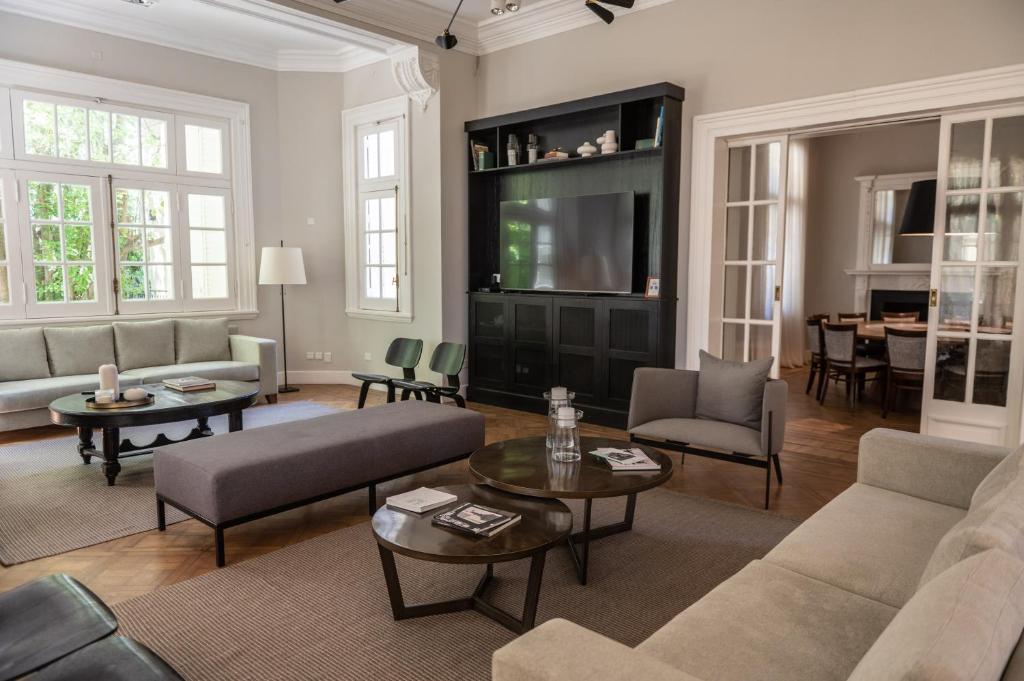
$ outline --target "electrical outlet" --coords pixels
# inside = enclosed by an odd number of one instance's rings
[[[307,226],[314,226],[315,224],[315,218],[313,217],[308,217],[307,216],[306,221]]]
[[[314,353],[314,359],[318,360],[322,360],[323,358],[323,352],[318,351]]]
[[[323,361],[326,362],[332,362],[332,353],[330,352],[324,352],[323,355]]]
[[[367,361],[372,361],[372,354],[368,352],[367,352],[365,353],[364,354],[364,360]]]
[[[306,352],[304,357],[308,360],[313,360],[314,358],[314,353],[312,352]]]

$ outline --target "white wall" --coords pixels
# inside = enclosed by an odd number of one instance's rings
[[[934,121],[870,128],[855,132],[816,137],[809,140],[809,175],[807,199],[807,235],[804,303],[807,314],[848,312],[854,310],[854,278],[843,271],[856,268],[860,185],[853,178],[865,175],[936,171],[938,157],[939,123]],[[913,239],[917,246],[931,247],[930,239]]]

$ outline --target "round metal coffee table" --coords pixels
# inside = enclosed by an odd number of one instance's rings
[[[571,531],[573,513],[561,502],[554,499],[534,499],[507,493],[482,485],[457,485],[435,488],[457,496],[458,500],[446,506],[419,514],[383,507],[376,511],[372,519],[373,532],[377,542],[393,615],[396,620],[467,610],[476,610],[517,633],[523,633],[534,626],[546,554],[548,549],[564,541]],[[486,570],[473,593],[467,598],[416,605],[405,605],[393,553],[431,562],[486,565]],[[433,516],[467,501],[522,515],[521,522],[491,537],[476,537],[434,525]],[[517,618],[485,600],[484,595],[493,575],[493,563],[518,560],[530,557],[531,562],[522,618]]]
[[[89,408],[86,401],[93,393],[78,393],[59,398],[49,405],[51,421],[56,424],[76,427],[79,435],[78,451],[87,465],[95,455],[104,457],[102,469],[109,485],[113,486],[121,468],[119,459],[150,453],[152,448],[213,435],[208,425],[209,417],[228,413],[229,431],[234,432],[243,429],[242,410],[255,404],[260,389],[257,384],[239,381],[217,380],[215,389],[191,392],[181,392],[158,385],[138,385],[155,396],[153,403],[140,406],[114,409]],[[153,425],[184,421],[196,419],[197,424],[185,438],[175,441],[161,433],[148,445],[136,445],[128,439],[120,440],[120,428]],[[93,440],[93,429],[102,429],[102,451],[96,449]]]
[[[581,437],[581,461],[562,464],[551,459],[544,437],[530,437],[494,443],[476,451],[469,457],[469,467],[474,476],[488,485],[507,492],[531,497],[585,499],[583,528],[569,537],[568,544],[581,585],[587,583],[590,541],[631,529],[634,521],[637,493],[659,486],[672,477],[673,467],[668,456],[653,448],[625,441],[596,437]],[[614,471],[600,459],[588,452],[600,447],[638,448],[661,465],[660,470],[640,471]],[[597,528],[590,527],[593,499],[627,496],[624,521]]]

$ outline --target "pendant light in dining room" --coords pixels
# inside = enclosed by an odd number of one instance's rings
[[[614,20],[615,16],[612,11],[601,5],[605,4],[628,9],[632,8],[634,4],[634,0],[585,0],[585,6],[605,22],[610,25]]]

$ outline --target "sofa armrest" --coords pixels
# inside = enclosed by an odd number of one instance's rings
[[[245,362],[259,365],[259,377],[260,393],[265,396],[278,394],[276,343],[275,340],[242,335],[229,335],[231,354],[233,361]]]
[[[965,509],[969,508],[973,493],[982,480],[1011,450],[1007,448],[886,429],[872,429],[860,439],[858,462],[858,482],[931,501]]]
[[[493,681],[622,681],[701,681],[695,677],[629,647],[563,619],[552,619],[494,652],[492,659],[492,677]]]
[[[781,452],[783,448],[786,422],[786,410],[788,399],[788,384],[782,380],[768,380],[765,386],[763,401],[761,432],[761,450],[767,456]],[[769,414],[771,414],[772,424],[771,442],[769,444],[769,431],[768,426]]]
[[[627,430],[652,421],[665,418],[693,418],[695,414],[699,371],[643,367],[635,370],[633,380],[629,411]]]

